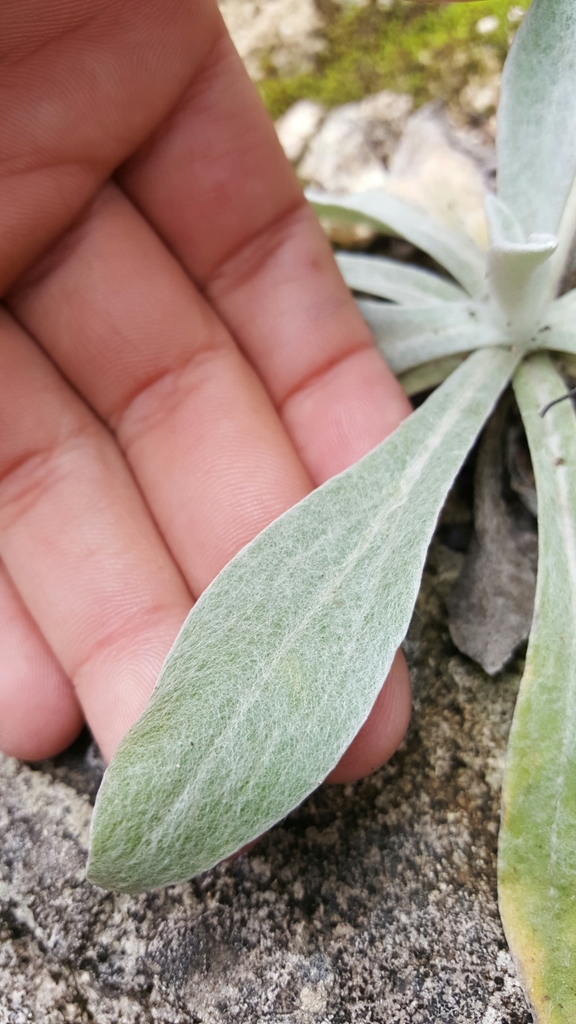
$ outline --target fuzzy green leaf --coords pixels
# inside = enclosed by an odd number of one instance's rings
[[[431,272],[386,258],[345,253],[335,253],[336,260],[346,283],[351,289],[402,304],[426,306],[448,302],[466,301],[467,295],[463,290]]]
[[[357,306],[371,330],[386,361],[395,374],[399,374],[426,362],[499,344],[502,333],[485,321],[486,310],[484,306],[470,302],[466,303],[453,303],[423,307],[399,306],[368,299],[357,299]]]
[[[522,226],[526,237],[533,232],[558,234],[561,219],[576,173],[576,5],[573,0],[534,0],[519,29],[504,68],[501,99],[498,112],[497,175],[499,196],[514,213]]]
[[[540,1024],[572,1024],[576,1019],[576,525],[576,420],[570,401],[553,407],[541,418],[541,407],[566,392],[565,384],[544,353],[530,357],[515,375],[514,388],[526,428],[536,477],[539,515],[539,565],[534,619],[527,658],[510,737],[499,848],[499,888],[501,911],[506,934]]]
[[[332,217],[342,220],[368,222],[383,234],[397,234],[428,254],[451,274],[472,297],[480,296],[485,291],[486,258],[481,249],[466,235],[449,228],[432,219],[426,212],[384,191],[369,191],[342,196],[307,190],[306,195],[319,216]]]
[[[197,602],[167,659],[146,711],[122,742],[105,775],[94,811],[88,877],[98,885],[130,892],[180,881],[209,868],[281,819],[319,785],[340,758],[367,717],[409,624],[430,539],[450,484],[516,364],[517,356],[500,348],[474,354],[384,443],[281,517],[232,560]]]

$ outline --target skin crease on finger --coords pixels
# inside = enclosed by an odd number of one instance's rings
[[[5,0],[0,6],[0,269],[0,294],[73,220],[102,183],[142,143],[169,112],[210,51],[223,28],[215,3],[207,0],[125,0],[120,4],[109,0]]]
[[[195,2],[128,2],[122,5],[74,0],[49,5],[43,0],[11,0],[0,8],[0,100],[4,114],[0,126],[0,284],[5,287],[23,268],[30,268],[29,282],[34,280],[33,261],[72,221],[105,179],[149,138],[162,139],[162,132],[152,135],[188,87],[190,76],[203,71],[223,30],[214,4]],[[9,608],[0,630],[22,637],[18,647],[27,652],[10,676],[12,686],[0,677],[0,746],[29,759],[54,753],[70,741],[79,724],[79,708],[66,671],[61,668],[56,641],[46,645],[42,608],[31,617],[7,576],[2,598]],[[328,781],[349,782],[377,768],[393,752],[404,734],[409,714],[409,684],[404,660],[398,656],[370,718]],[[140,698],[143,706],[169,642],[159,639]],[[341,290],[334,305],[338,319],[349,315],[353,331],[365,330]],[[321,447],[315,479],[337,471]],[[33,586],[33,573],[24,587],[18,579],[21,554],[8,567],[20,592]],[[383,435],[362,438],[361,424],[358,449],[372,447]],[[339,382],[341,401],[354,403],[352,394]],[[129,178],[146,162],[132,160]],[[223,319],[229,323],[236,315],[231,304]],[[286,300],[286,317],[299,294]],[[225,289],[212,298],[217,310]],[[308,226],[300,237],[312,237]],[[240,89],[248,93],[244,78]],[[35,724],[25,732],[32,716]]]

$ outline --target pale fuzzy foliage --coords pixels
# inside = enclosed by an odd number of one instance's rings
[[[513,212],[502,202],[490,196],[487,201],[487,214],[492,242],[487,255],[474,247],[473,267],[482,266],[483,288],[470,297],[440,276],[418,268],[395,266],[386,258],[340,254],[339,262],[345,281],[356,291],[392,300],[384,302],[362,297],[357,299],[357,304],[388,364],[399,375],[430,363],[436,366],[445,359],[446,373],[425,372],[417,379],[437,384],[454,366],[452,358],[483,347],[516,345],[525,352],[549,349],[576,354],[576,290],[550,301],[549,288],[564,267],[555,260],[557,255],[567,256],[567,251],[558,249],[558,239],[546,233],[527,238]],[[310,200],[321,215],[329,211],[333,217],[340,207],[346,217],[368,218],[373,223],[383,224],[389,200],[380,193],[364,193],[344,198],[310,193]],[[442,226],[442,257],[448,249],[453,257],[459,250],[461,236]],[[432,244],[430,236],[421,229],[420,246],[436,259],[440,259],[440,249]],[[407,219],[411,221],[413,210],[406,205]],[[402,202],[394,197],[395,214]]]
[[[343,220],[365,220],[384,234],[398,234],[428,254],[447,270],[469,295],[476,296],[484,293],[485,279],[485,254],[469,237],[435,221],[426,213],[411,204],[385,192],[371,191],[345,196],[334,195],[308,190],[306,196],[321,216]]]
[[[527,238],[533,232],[558,234],[561,220],[576,173],[576,142],[574,101],[576,94],[576,4],[571,0],[536,0],[531,6],[519,29],[504,69],[500,104],[498,109],[497,174],[499,196],[515,215]]]
[[[350,288],[401,304],[428,307],[435,303],[442,305],[447,301],[466,302],[467,293],[462,289],[432,272],[389,259],[342,252],[335,253],[338,265]]]
[[[446,269],[458,284],[420,269],[395,266],[389,260],[342,256],[339,264],[353,289],[393,301],[393,305],[362,300],[360,307],[378,335],[382,350],[412,390],[446,381],[385,443],[274,523],[226,567],[193,609],[166,663],[147,710],[122,743],[104,779],[94,814],[89,875],[99,885],[130,891],[176,882],[206,869],[281,819],[324,779],[366,719],[410,620],[429,541],[446,493],[484,421],[519,360],[537,348],[552,348],[576,355],[576,293],[554,299],[572,243],[576,212],[574,178],[576,155],[576,0],[535,0],[507,63],[499,122],[499,200],[488,200],[490,247],[487,255],[466,237],[434,223],[428,215],[392,196],[371,192],[345,198],[315,194],[310,197],[321,215],[368,220],[386,233],[402,235]],[[576,485],[572,480],[566,493],[545,497],[543,557],[554,565],[553,576],[539,577],[539,617],[530,655],[536,689],[552,673],[551,686],[563,686],[559,648],[574,665],[574,585],[559,574],[567,558],[575,566],[568,511],[576,507]],[[543,846],[540,826],[528,827],[522,841],[530,857],[544,849],[543,877],[565,858],[574,872],[571,841],[576,798],[571,750],[576,721],[573,686],[549,739],[539,704],[529,725],[532,750],[546,749],[555,760],[539,813],[554,815]],[[555,412],[545,439],[534,418],[523,405],[537,464],[559,422]],[[575,974],[572,967],[551,981],[552,1005],[561,1006],[563,984]],[[551,603],[559,595],[571,606],[555,619]],[[547,532],[555,509],[561,510],[560,533]],[[481,348],[448,377],[464,352]],[[518,754],[518,776],[530,760],[526,750]],[[506,855],[513,871],[518,843],[512,842]],[[538,487],[548,488],[550,466],[539,474]],[[517,378],[520,399],[529,371]],[[575,1015],[550,1018],[568,1024]]]
[[[324,485],[266,529],[225,568],[194,607],[166,663],[146,711],[119,747],[97,797],[88,878],[109,888],[131,891],[177,882],[210,867],[271,826],[316,788],[338,761],[368,715],[410,621],[431,536],[451,482],[517,362],[517,356],[503,349],[473,354],[397,431],[356,465]]]
[[[530,358],[516,373],[513,385],[527,432],[536,479],[539,515],[539,565],[534,621],[511,734],[503,799],[503,819],[499,844],[499,885],[501,910],[507,936],[520,965],[530,998],[541,1022],[573,1022],[576,1018],[576,923],[575,890],[576,868],[576,457],[576,418],[569,402],[554,406],[541,418],[540,409],[565,393],[565,384],[544,354]]]
[[[430,361],[448,356],[470,352],[476,349],[504,343],[502,332],[486,320],[486,305],[471,302],[452,302],[425,307],[400,306],[366,299],[357,299],[357,305],[374,336],[380,350],[391,369],[398,374]]]

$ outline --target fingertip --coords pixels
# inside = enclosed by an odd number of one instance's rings
[[[403,739],[408,727],[411,709],[411,689],[408,668],[402,652],[398,650],[386,681],[379,694],[368,718],[343,756],[325,781],[331,784],[343,784],[355,782],[379,769],[394,753]]]
[[[0,706],[0,749],[6,754],[24,761],[36,761],[55,756],[70,745],[82,729],[83,721],[80,709],[72,693],[52,673],[49,666],[40,666],[25,676],[13,675],[9,680],[1,679]]]
[[[0,563],[0,647],[2,654],[0,665],[0,748],[5,754],[27,761],[36,761],[53,756],[69,746],[81,730],[83,722],[82,714],[70,682],[27,611],[6,572]]]
[[[375,348],[366,346],[354,352],[311,380],[306,386],[294,393],[284,405],[282,412],[284,423],[303,461],[315,484],[319,484],[353,464],[394,431],[401,421],[411,413],[411,405],[400,384],[390,371]]]
[[[39,634],[31,628],[25,636],[19,635],[22,643],[8,644],[4,647],[4,657],[0,672],[0,749],[6,754],[24,761],[36,761],[55,756],[71,744],[79,733],[83,724],[83,717],[70,682]]]

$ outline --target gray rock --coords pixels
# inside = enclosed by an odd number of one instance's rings
[[[476,1024],[527,1024],[531,1020],[502,935],[495,897],[495,863],[500,784],[505,743],[518,681],[518,665],[504,673],[497,686],[470,662],[455,653],[448,638],[444,604],[463,557],[435,541],[406,649],[413,671],[416,707],[409,735],[401,750],[384,769],[355,786],[321,789],[250,852],[186,884],[134,898],[109,894],[84,881],[89,812],[102,767],[93,748],[81,743],[60,758],[33,768],[10,759],[0,760],[0,1024],[86,1022],[134,1024],[254,1024],[255,1020],[279,1024],[444,1024],[450,1020]]]

